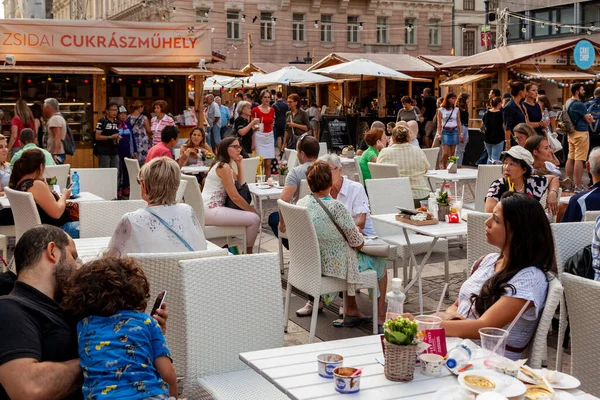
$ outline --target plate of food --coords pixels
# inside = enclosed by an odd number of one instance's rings
[[[437,391],[434,395],[433,400],[476,400],[476,394],[470,391],[465,389],[459,385],[445,387]]]
[[[523,395],[526,391],[526,388],[524,384],[518,380],[512,377],[498,373],[492,370],[477,369],[461,373],[458,377],[459,384],[464,388],[472,392],[479,394],[489,392],[496,392],[506,397],[515,397]]]
[[[565,390],[574,389],[580,386],[580,381],[576,378],[570,375],[561,372],[544,369],[532,369],[526,366],[521,366],[518,376],[518,379],[524,382],[536,385],[544,385],[543,377],[545,377],[552,388],[557,389],[563,389]]]

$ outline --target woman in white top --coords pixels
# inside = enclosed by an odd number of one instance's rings
[[[218,147],[215,161],[207,175],[202,193],[205,210],[205,224],[209,226],[246,226],[247,247],[246,252],[250,254],[257,236],[260,224],[260,218],[253,207],[239,194],[236,184],[243,185],[245,181],[241,152],[242,148],[237,138],[227,137],[221,141]],[[227,195],[239,209],[230,208],[225,206]],[[237,174],[232,167],[234,161],[237,167]]]
[[[505,355],[514,360],[521,358],[536,329],[538,321],[545,304],[548,288],[548,280],[557,278],[547,272],[557,273],[553,235],[543,207],[534,199],[521,193],[507,192],[502,197],[500,202],[494,207],[493,214],[486,222],[486,236],[487,242],[501,249],[500,253],[491,253],[475,262],[470,276],[461,287],[458,299],[440,316],[444,320],[441,325],[445,330],[447,336],[475,339],[479,339],[479,329],[485,327],[507,328],[529,299],[529,305],[508,336]]]
[[[151,160],[140,169],[138,180],[141,186],[141,196],[148,204],[148,208],[142,208],[124,215],[112,236],[108,248],[107,255],[119,257],[134,253],[158,253],[196,251],[206,250],[207,246],[203,231],[192,207],[186,204],[177,204],[176,197],[181,175],[178,163],[168,157],[160,157]]]
[[[456,147],[463,139],[462,129],[459,110],[455,105],[457,98],[456,94],[449,92],[445,97],[437,114],[437,138],[441,138],[442,146],[442,168],[446,169],[448,158],[454,155],[456,150]]]

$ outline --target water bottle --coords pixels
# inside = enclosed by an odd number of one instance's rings
[[[445,191],[448,195],[448,199],[451,199],[452,197],[450,188],[450,184],[446,183],[444,187],[444,193]]]
[[[542,116],[542,120],[547,122],[551,120],[550,119],[549,113],[547,108],[544,108],[544,110]],[[550,125],[547,126],[550,128]]]
[[[403,282],[401,278],[392,278],[392,290],[386,294],[387,303],[388,303],[386,315],[386,320],[391,319],[395,319],[403,313],[403,305],[406,297],[402,290],[402,282]]]
[[[80,191],[79,175],[75,170],[72,175],[72,182],[73,184],[71,188],[72,188],[72,196],[76,196],[79,195]]]
[[[437,200],[436,193],[432,192],[430,192],[428,202],[428,211],[432,214],[434,218],[437,218],[438,210]]]
[[[473,353],[471,348],[472,342],[467,340],[463,340],[459,345],[449,351],[447,355],[446,366],[450,369],[460,369],[466,367],[469,363],[471,359]]]

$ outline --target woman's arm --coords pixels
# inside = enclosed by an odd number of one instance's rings
[[[550,124],[552,127],[552,132],[555,132],[555,134],[558,130],[558,125],[557,121],[556,116],[552,116],[554,117],[550,117]]]
[[[41,207],[51,218],[58,219],[61,217],[65,210],[66,206],[66,199],[70,198],[71,190],[69,189],[63,189],[63,195],[57,201],[45,182],[36,180],[29,191],[32,194],[37,205]]]
[[[458,130],[459,137],[459,141],[461,141],[462,142],[464,140],[462,130],[462,126],[460,118],[460,109],[459,112],[457,112],[456,118]]]
[[[491,197],[487,197],[485,203],[485,208],[484,212],[487,213],[492,213],[493,209],[496,205],[498,203],[495,199]]]
[[[38,135],[39,129],[42,123],[41,123],[40,119],[36,119],[38,118],[34,119],[34,143],[40,147],[42,147],[38,142]]]
[[[511,323],[518,314],[527,300],[508,296],[503,296],[490,307],[479,319],[473,320],[447,321],[442,321],[441,327],[445,329],[447,337],[460,337],[466,339],[480,339],[479,329],[485,327],[491,327],[502,328]],[[535,307],[532,301],[527,308]]]
[[[217,168],[216,172],[220,179],[225,189],[227,194],[234,203],[243,210],[256,213],[255,209],[248,204],[244,198],[239,194],[235,186],[234,181],[232,175],[232,168],[228,165],[224,165],[220,168]]]
[[[147,136],[152,137],[152,133],[149,120],[150,119],[146,118],[144,120],[144,128],[146,132]]]
[[[11,151],[16,141],[18,132],[18,128],[16,125],[12,125],[10,131],[11,132],[9,141],[8,146],[9,153]]]
[[[180,168],[186,165],[189,158],[189,154],[187,152],[187,148],[183,144],[180,148],[180,155],[178,160],[177,160],[180,167]]]
[[[546,204],[546,208],[551,211],[552,215],[556,215],[558,208],[559,194],[560,182],[558,178],[552,175],[547,175],[545,176],[548,181],[548,192]]]
[[[205,143],[204,144],[200,149],[203,154],[209,153],[213,151],[212,150],[208,145],[209,144]],[[205,151],[202,151],[203,150]]]

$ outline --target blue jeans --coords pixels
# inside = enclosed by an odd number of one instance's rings
[[[463,141],[458,143],[455,154],[458,158],[458,165],[462,165],[465,151],[468,141],[469,136],[468,127],[463,125],[462,128]]]
[[[211,126],[208,130],[207,140],[210,147],[217,148],[221,141],[221,130],[220,126]]]
[[[275,236],[278,237],[278,226],[280,221],[280,217],[279,212],[273,212],[273,213],[269,215],[268,223],[272,230]],[[282,244],[285,248],[289,250],[289,244],[288,239],[282,239]]]
[[[488,157],[487,164],[498,164],[500,163],[500,159],[501,153],[504,149],[504,142],[501,142],[497,144],[491,144],[484,142],[485,147],[488,154]]]
[[[80,234],[79,223],[78,221],[74,222],[68,222],[61,226],[60,228],[64,231],[73,239],[78,239],[80,238]]]

